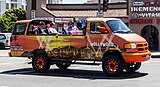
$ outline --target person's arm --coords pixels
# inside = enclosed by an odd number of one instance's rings
[[[57,34],[58,33],[56,29],[52,29],[51,31],[50,29],[50,34]]]
[[[56,29],[53,29],[53,33],[58,33]]]

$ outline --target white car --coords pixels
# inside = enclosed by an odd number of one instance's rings
[[[10,41],[11,33],[0,33],[0,48],[3,49],[6,47],[10,47]]]

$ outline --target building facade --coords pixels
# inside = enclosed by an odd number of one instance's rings
[[[160,28],[160,1],[158,0],[129,0],[129,4],[128,8],[129,12],[129,27],[135,32],[139,34],[145,38],[149,44],[149,49],[152,51],[160,51],[160,34],[159,36]]]
[[[26,0],[0,0],[0,16],[7,10],[13,8],[21,8],[26,10],[27,6],[26,8]]]
[[[47,4],[47,1],[45,0],[27,0],[27,19],[42,18],[71,18],[75,17],[80,18],[97,17],[98,7],[97,9],[98,3],[80,4]],[[128,17],[127,14],[127,3],[125,2],[123,3],[117,3],[113,4],[115,3],[108,4],[108,8],[107,13],[105,10],[104,14],[104,17],[115,17],[124,18]]]

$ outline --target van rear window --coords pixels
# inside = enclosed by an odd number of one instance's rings
[[[14,29],[12,34],[15,35],[24,35],[26,27],[26,24],[15,24]]]

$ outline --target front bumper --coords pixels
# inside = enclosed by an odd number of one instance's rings
[[[123,59],[124,57],[125,62],[141,62],[149,60],[151,57],[151,52],[149,51],[141,53],[122,53]]]

